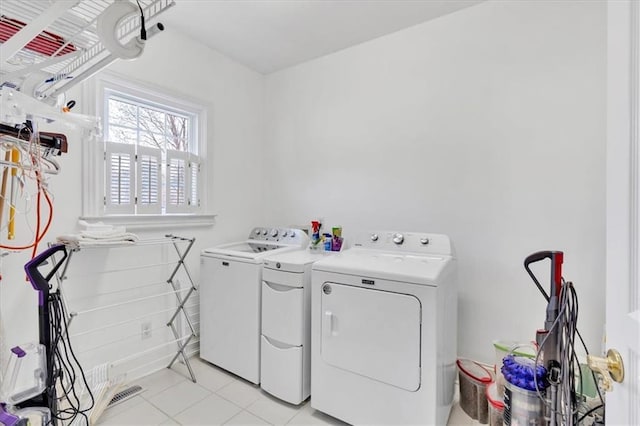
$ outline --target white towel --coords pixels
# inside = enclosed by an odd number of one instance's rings
[[[57,241],[60,243],[77,247],[104,246],[132,245],[139,241],[138,235],[128,232],[107,232],[83,231],[79,234],[73,234],[61,235],[57,237]]]
[[[81,231],[80,236],[83,240],[113,241],[131,241],[135,242],[138,241],[138,236],[132,233],[114,230],[112,231]]]

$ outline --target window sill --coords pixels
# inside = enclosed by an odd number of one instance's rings
[[[101,222],[106,225],[121,226],[125,226],[128,230],[137,229],[159,229],[193,227],[212,227],[215,223],[216,214],[181,214],[155,215],[116,215],[94,216],[82,216],[78,219],[93,223]]]

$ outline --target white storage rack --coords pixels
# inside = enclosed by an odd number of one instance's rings
[[[98,18],[113,1],[109,0],[62,0],[25,2],[21,0],[2,0],[0,21],[14,26],[17,20],[25,25],[2,44],[2,55],[0,55],[0,82],[10,87],[18,87],[25,82],[25,78],[31,74],[35,75],[36,81],[33,93],[26,93],[40,100],[52,99],[53,104],[57,96],[111,63],[109,53],[96,32],[96,23]],[[145,26],[149,29],[160,13],[175,5],[174,0],[139,0],[145,17]],[[140,34],[140,15],[123,20],[116,31],[116,37],[123,42]],[[45,32],[57,36],[56,43],[61,45],[49,55],[25,46],[35,41]]]
[[[186,353],[186,347],[199,336],[195,327],[186,310],[188,301],[197,289],[185,261],[195,242],[195,238],[187,238],[169,234],[162,238],[142,240],[132,244],[110,245],[89,245],[80,247],[76,245],[67,244],[68,256],[63,266],[56,272],[55,277],[61,297],[68,313],[66,320],[69,327],[76,317],[89,313],[164,296],[176,295],[176,307],[166,324],[172,331],[174,340],[119,359],[109,363],[111,369],[115,366],[149,354],[172,344],[177,344],[177,351],[166,368],[171,368],[180,356],[187,368],[192,381],[196,383],[196,378]],[[172,245],[177,256],[177,261],[149,265],[145,264],[126,268],[126,270],[140,270],[145,268],[170,265],[175,265],[166,281],[171,287],[170,291],[139,298],[134,298],[120,303],[104,305],[81,311],[70,310],[63,283],[67,278],[67,273],[74,253],[84,250],[106,250],[114,248],[159,245],[163,244]],[[175,277],[181,269],[187,278],[188,285],[181,289]],[[185,333],[181,333],[177,324],[178,318],[183,319],[187,326]],[[125,319],[122,323],[134,321],[140,318]]]

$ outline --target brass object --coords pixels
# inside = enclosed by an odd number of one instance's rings
[[[587,363],[590,368],[601,375],[603,379],[603,389],[608,392],[612,390],[613,388],[611,381],[612,380],[618,383],[622,383],[624,379],[624,367],[622,358],[619,352],[614,349],[608,349],[606,357],[599,357],[591,355],[587,355]]]

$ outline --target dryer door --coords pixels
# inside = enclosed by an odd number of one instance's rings
[[[345,370],[410,391],[416,391],[420,387],[421,305],[418,299],[413,296],[328,282],[322,285],[321,298],[321,356],[324,362],[338,368]]]

